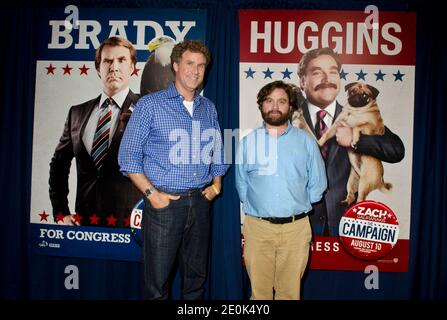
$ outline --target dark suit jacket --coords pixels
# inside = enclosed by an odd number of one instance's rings
[[[130,91],[121,107],[119,121],[102,167],[99,172],[95,166],[92,158],[88,153],[82,141],[83,132],[94,107],[99,104],[100,96],[84,103],[70,108],[63,132],[50,164],[49,192],[54,216],[61,212],[64,216],[70,214],[67,197],[69,192],[68,183],[68,177],[72,159],[76,157],[77,177],[77,188],[75,208],[76,213],[82,216],[81,225],[91,225],[90,217],[94,214],[99,217],[98,226],[115,226],[106,218],[112,215],[116,218],[115,227],[122,227],[126,225],[125,220],[131,212],[133,207],[142,196],[128,178],[124,177],[120,172],[117,157],[120,144],[127,121],[123,120],[125,113],[129,114],[129,106],[136,103],[139,97]]]
[[[325,161],[328,181],[328,188],[320,202],[313,204],[313,212],[310,217],[314,234],[319,235],[338,235],[338,224],[346,208],[339,203],[346,198],[347,192],[346,187],[350,171],[350,164],[347,151],[347,148],[339,146],[334,137],[327,142],[328,146],[328,155]],[[357,148],[356,152],[373,156],[383,161],[391,163],[399,162],[403,159],[405,151],[404,146],[400,138],[385,127],[385,134],[382,136],[369,136],[363,135],[357,144]],[[303,108],[305,120],[311,128],[315,130],[313,126],[307,106],[306,104]],[[342,106],[337,103],[334,120],[338,117],[342,110]]]

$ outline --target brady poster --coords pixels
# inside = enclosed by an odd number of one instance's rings
[[[383,176],[384,183],[367,193],[366,198],[355,190],[353,199],[331,196],[336,188],[347,194],[349,169],[344,181],[335,180],[342,169],[342,161],[349,166],[348,154],[356,151],[357,146],[340,147],[334,137],[328,140],[329,152],[325,162],[329,186],[322,201],[314,205],[326,207],[320,219],[315,212],[309,214],[314,235],[311,246],[310,268],[333,270],[364,270],[367,265],[376,265],[380,271],[405,272],[408,268],[408,261],[410,234],[414,103],[414,94],[416,49],[416,14],[409,12],[384,12],[373,6],[369,10],[359,11],[261,10],[239,10],[240,34],[240,129],[245,133],[262,125],[262,119],[256,103],[256,96],[260,89],[269,82],[280,80],[296,85],[304,101],[299,107],[303,123],[310,129],[309,134],[316,136],[315,125],[311,108],[324,108],[328,106],[311,105],[312,91],[306,91],[304,78],[308,73],[298,75],[299,62],[306,53],[316,49],[329,48],[337,54],[341,61],[330,74],[316,67],[314,73],[321,72],[323,87],[339,90],[332,102],[335,110],[329,126],[335,122],[342,111],[351,111],[356,102],[350,99],[351,90],[359,90],[374,101],[373,109],[379,112],[386,131],[371,131],[370,139],[377,139],[371,135],[390,137],[400,143],[394,156],[385,151],[382,159],[372,159],[378,169],[360,173],[359,191],[362,187],[363,179],[376,175]],[[357,153],[360,166],[368,160]],[[379,150],[388,150],[386,145],[376,144]],[[363,131],[359,139],[368,139]],[[334,212],[340,213],[337,217],[331,216]],[[321,89],[316,84],[314,90]],[[363,125],[371,123],[366,120]]]
[[[173,45],[185,39],[198,39],[205,42],[206,10],[125,9],[81,8],[71,5],[60,9],[49,9],[40,18],[38,56],[36,66],[32,176],[30,219],[31,227],[31,247],[35,252],[52,255],[86,257],[122,260],[140,260],[141,248],[131,226],[139,226],[138,215],[131,216],[132,211],[141,212],[140,195],[136,195],[128,205],[136,210],[122,210],[118,208],[110,208],[110,213],[100,215],[96,212],[75,212],[76,194],[87,194],[92,186],[79,179],[75,156],[80,157],[88,165],[82,166],[82,170],[91,166],[92,174],[105,181],[104,188],[117,188],[112,179],[123,179],[115,169],[115,177],[107,177],[112,171],[97,170],[85,144],[88,121],[79,121],[79,125],[67,125],[71,107],[85,103],[87,107],[95,104],[87,102],[99,100],[102,90],[102,83],[95,65],[95,52],[103,41],[113,36],[127,39],[136,48],[137,62],[130,77],[129,86],[132,93],[117,102],[123,112],[130,114],[139,94],[144,94],[164,88],[173,77],[170,70],[170,55]],[[124,132],[126,123],[121,113],[111,140],[107,157],[115,157],[120,143],[113,140]],[[81,226],[68,226],[57,224],[68,212],[74,215]],[[123,202],[127,194],[111,193],[110,199],[105,199],[104,206]],[[116,167],[117,161],[108,161]],[[101,168],[105,168],[107,164],[105,159]],[[78,202],[95,200],[85,200],[81,197]],[[116,152],[111,154],[113,147]]]

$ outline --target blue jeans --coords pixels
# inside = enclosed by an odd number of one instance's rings
[[[185,193],[181,193],[180,199],[171,201],[167,207],[159,209],[154,209],[146,198],[146,200],[142,223],[143,245],[143,274],[144,282],[143,297],[150,300],[159,299],[168,299],[172,272],[177,258],[183,281],[182,293],[185,300],[202,299],[204,290],[203,286],[206,279],[210,229],[210,201],[203,197],[199,188]]]

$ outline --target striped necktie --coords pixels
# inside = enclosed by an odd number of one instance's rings
[[[317,116],[315,128],[316,138],[319,139],[328,129],[328,127],[326,123],[331,124],[332,118],[329,113],[325,110],[321,110],[317,112]],[[327,143],[320,147],[320,149],[321,153],[324,159],[326,159],[328,154],[328,147]]]
[[[109,105],[113,102],[109,100],[111,99],[106,99],[100,108],[100,114],[97,126],[94,137],[91,154],[96,168],[100,170],[102,166],[108,150],[109,139],[111,124],[111,120],[112,112],[109,108]]]

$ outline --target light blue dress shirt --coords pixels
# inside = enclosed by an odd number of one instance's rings
[[[288,217],[298,214],[309,212],[312,208],[311,203],[318,202],[327,187],[327,181],[325,167],[319,148],[314,139],[304,131],[294,127],[289,123],[285,132],[278,137],[270,135],[264,127],[258,128],[242,139],[239,144],[236,167],[236,186],[240,199],[243,203],[243,209],[246,214],[259,217]]]

